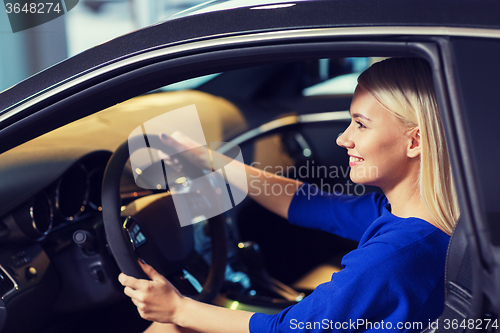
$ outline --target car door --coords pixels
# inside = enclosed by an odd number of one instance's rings
[[[303,31],[297,30],[239,35],[230,38],[218,37],[146,51],[139,55],[126,58],[95,70],[83,73],[76,78],[59,83],[45,92],[34,94],[26,103],[21,103],[2,114],[0,134],[0,147],[4,151],[65,124],[94,113],[133,97],[172,83],[203,75],[286,62],[305,61],[334,58],[381,56],[419,56],[428,60],[433,66],[437,91],[452,149],[455,154],[454,167],[459,176],[457,182],[460,186],[463,207],[470,207],[473,214],[464,209],[464,214],[472,215],[477,214],[476,202],[482,197],[473,186],[476,173],[470,163],[471,142],[476,145],[474,139],[468,141],[468,127],[483,118],[478,117],[471,121],[468,117],[472,116],[470,103],[479,103],[479,93],[468,98],[463,86],[473,91],[478,88],[466,86],[478,81],[474,73],[469,73],[474,80],[470,81],[460,76],[463,62],[470,63],[468,59],[462,60],[454,48],[465,47],[457,41],[452,44],[445,38],[428,37],[424,35],[397,37],[387,36],[389,30],[380,35],[361,36],[351,39],[339,35],[335,29],[323,29],[319,31]],[[298,132],[288,131],[288,126],[276,128],[276,132],[285,135],[279,138],[281,144],[301,144],[300,136],[307,137],[306,133],[320,129],[306,126]],[[269,241],[269,252],[281,248],[275,244],[280,236],[277,232]],[[292,108],[305,117],[307,109],[314,103],[307,100],[304,109]],[[268,123],[273,118],[263,118],[255,122],[255,127]],[[329,132],[333,126],[339,127],[328,123],[324,131]],[[253,120],[256,115],[249,111],[246,117]],[[476,153],[487,159],[485,149]],[[457,91],[461,92],[466,102],[457,97]],[[314,139],[308,140],[314,142],[319,137],[309,134]],[[285,115],[278,112],[268,114],[280,116]],[[295,261],[289,260],[288,265],[293,267]],[[456,67],[452,66],[454,59],[458,59]],[[314,110],[325,112],[317,105]],[[489,45],[482,50],[490,51]],[[486,106],[496,105],[490,101]],[[391,31],[397,35],[397,28]],[[482,99],[483,104],[488,99]],[[261,137],[267,137],[266,132]],[[258,141],[250,140],[252,144]],[[8,310],[14,312],[20,309]],[[468,125],[465,119],[470,120]]]

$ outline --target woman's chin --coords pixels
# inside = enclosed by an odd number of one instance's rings
[[[374,186],[378,186],[375,180],[364,177],[357,177],[351,174],[350,177],[351,182],[355,184],[356,185]]]

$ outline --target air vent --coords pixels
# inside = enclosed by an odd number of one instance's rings
[[[15,282],[5,270],[1,265],[0,268],[0,294],[2,298],[7,294],[12,291],[12,290],[17,288],[17,284]]]

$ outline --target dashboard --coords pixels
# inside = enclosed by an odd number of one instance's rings
[[[101,188],[105,167],[111,153],[104,151],[98,151],[86,155],[71,164],[63,172],[0,219],[1,248],[0,255],[0,308],[6,310],[8,319],[6,331],[19,331],[26,321],[25,316],[28,310],[30,320],[42,322],[42,318],[48,315],[53,306],[59,307],[61,311],[72,311],[105,301],[111,301],[118,298],[116,288],[115,276],[118,272],[111,256],[105,248],[105,237],[102,226],[101,207]],[[9,324],[16,323],[16,329],[9,328]]]
[[[221,142],[227,127],[234,130],[234,123],[242,120],[239,110],[224,100],[200,92],[170,92],[140,97],[64,126],[4,153],[0,162],[0,172],[2,176],[0,183],[0,286],[0,331],[5,332],[18,332],[35,331],[53,314],[72,314],[99,306],[112,304],[125,299],[122,287],[116,278],[120,272],[108,247],[102,219],[101,192],[103,176],[108,161],[113,152],[127,137],[137,125],[177,107],[178,103],[198,102],[210,109],[199,108],[198,112],[208,125],[207,137],[213,141]],[[120,189],[123,208],[135,200],[154,193],[136,186],[130,164],[124,166]],[[205,222],[200,222],[195,229],[195,250],[204,264],[197,264],[202,274],[210,256],[210,239],[206,233]],[[220,117],[214,116],[213,108],[224,110]],[[235,233],[230,232],[233,254]]]
[[[18,208],[3,219],[4,226],[12,233],[11,240],[23,241],[34,240],[41,240],[49,234],[71,223],[97,216],[102,211],[101,202],[101,188],[106,164],[111,154],[107,152],[98,152],[89,155],[74,164],[58,178],[45,188],[34,195]]]

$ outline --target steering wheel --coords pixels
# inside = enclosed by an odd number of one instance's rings
[[[110,158],[104,174],[102,194],[103,219],[109,247],[122,273],[141,279],[148,279],[137,262],[139,256],[163,275],[167,276],[182,273],[194,254],[194,229],[192,225],[181,226],[178,217],[180,205],[186,207],[199,207],[196,203],[204,202],[209,205],[214,202],[214,194],[221,191],[206,177],[200,177],[203,172],[171,147],[162,142],[157,135],[141,135],[132,138],[120,145]],[[120,184],[124,167],[130,157],[140,147],[155,148],[170,156],[176,155],[176,166],[181,166],[183,174],[182,179],[186,181],[180,186],[188,184],[190,179],[198,178],[198,183],[205,182],[204,189],[210,188],[212,193],[204,193],[196,186],[183,188],[184,192],[180,191],[175,192],[172,187],[177,185],[168,178],[170,187],[170,192],[152,195],[136,200],[121,213]],[[210,267],[201,292],[193,298],[208,303],[217,295],[223,283],[227,258],[227,247],[226,226],[222,213],[208,219],[209,233],[212,245]],[[156,166],[163,168],[164,174],[169,175],[180,170],[160,160]],[[188,288],[177,286],[181,293],[187,293]],[[182,178],[176,175],[176,179]]]

